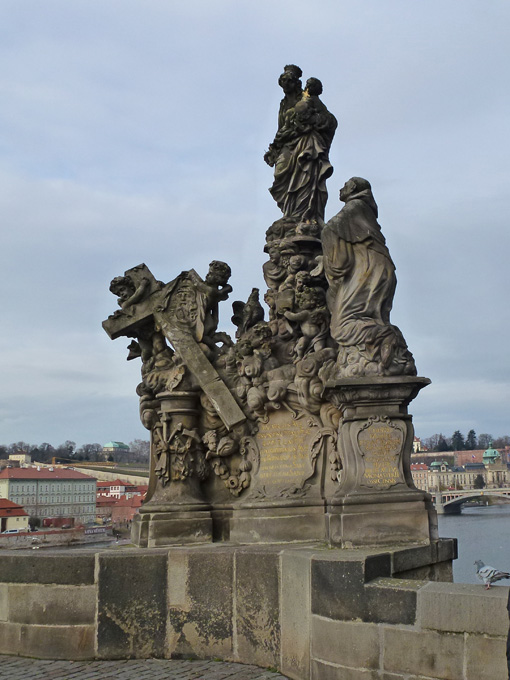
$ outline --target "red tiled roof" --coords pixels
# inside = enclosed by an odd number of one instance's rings
[[[4,517],[9,516],[27,516],[28,514],[21,505],[19,505],[7,499],[0,499],[0,516]]]
[[[142,503],[143,497],[139,495],[136,495],[126,499],[126,496],[122,496],[116,503],[116,507],[130,507],[137,508],[141,507]]]
[[[126,482],[121,481],[120,479],[115,479],[117,480],[109,481],[98,481],[97,484],[98,488],[100,486],[106,488],[108,488],[116,486],[125,486]]]
[[[95,478],[89,476],[74,470],[60,468],[52,470],[41,467],[40,469],[34,468],[6,468],[0,472],[0,479],[35,479],[75,479],[95,481]]]
[[[112,506],[116,504],[118,500],[116,497],[104,496],[98,496],[96,499],[96,507],[107,507]]]

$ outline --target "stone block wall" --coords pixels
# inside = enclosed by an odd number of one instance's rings
[[[409,578],[426,574],[426,578],[448,578],[455,542],[442,540],[430,546],[388,550],[333,550],[318,546],[242,546],[216,545],[146,550],[124,549],[100,551],[20,552],[2,556],[0,563],[0,653],[63,659],[178,657],[218,658],[275,667],[296,680],[506,680],[507,588],[499,586],[487,591],[480,586]]]
[[[366,609],[358,619],[333,615],[317,605],[311,621],[311,677],[315,680],[415,680],[506,680],[508,676],[506,654],[506,644],[508,629],[508,588],[500,587],[485,591],[483,586],[378,578],[366,586],[372,600],[378,591],[398,606],[388,615],[382,615]],[[401,615],[395,615],[405,601]]]
[[[97,587],[95,579],[95,555],[69,552],[49,554],[31,551],[27,553],[21,551],[10,554],[2,554],[0,565],[0,653],[41,658],[66,659],[88,659],[95,657]]]

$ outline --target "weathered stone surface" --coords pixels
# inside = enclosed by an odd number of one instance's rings
[[[508,676],[508,671],[506,655],[506,638],[494,638],[483,636],[468,635],[466,642],[466,680],[507,680]]]
[[[433,543],[428,545],[420,546],[416,546],[406,549],[402,549],[396,552],[393,557],[393,573],[397,575],[401,572],[404,572],[418,568],[431,563],[435,552]]]
[[[332,508],[329,514],[329,537],[332,544],[345,547],[389,546],[408,543],[422,543],[429,540],[429,529],[428,516],[422,501],[414,502],[405,501],[390,503],[372,503],[367,497],[367,503],[354,506],[348,506]],[[393,500],[398,501],[397,495]]]
[[[17,655],[25,653],[21,648],[21,625],[5,621],[0,621],[0,654]]]
[[[437,552],[437,561],[440,562],[453,560],[458,558],[458,544],[457,539],[453,538],[444,538],[439,541],[434,541],[434,545]]]
[[[16,623],[50,625],[81,625],[94,624],[96,609],[96,595],[97,591],[95,586],[63,586],[22,584],[22,585],[9,585],[9,620]]]
[[[379,576],[389,576],[391,571],[391,561],[389,553],[375,556],[357,557],[352,553],[343,560],[340,552],[327,557],[315,556],[312,561],[311,570],[311,603],[312,613],[329,618],[349,621],[355,619],[367,620],[368,605],[364,586],[365,582],[370,581]]]
[[[365,582],[369,582],[381,576],[389,576],[391,573],[391,556],[387,553],[380,553],[378,554],[366,555],[364,568],[365,574]]]
[[[138,554],[120,554],[102,553],[98,555],[99,562],[98,587],[98,658],[145,658],[164,655],[166,632],[167,582],[167,553],[146,551]]]
[[[362,618],[365,612],[364,591],[364,573],[362,561],[340,561],[315,557],[312,561],[311,570],[311,607],[312,613],[329,618],[347,620]]]
[[[74,553],[53,551],[49,554],[44,554],[43,551],[38,551],[26,553],[21,551],[14,554],[3,554],[0,569],[0,582],[9,583],[31,583],[73,585],[86,585],[94,583],[95,554],[84,551]]]
[[[364,620],[381,623],[413,625],[416,619],[417,594],[426,582],[388,578],[380,578],[366,585],[365,591],[367,606],[367,612]]]
[[[138,551],[127,549],[98,553],[99,600],[98,635],[93,624],[81,625],[78,621],[94,621],[95,586],[0,583],[5,621],[0,621],[0,653],[40,656],[44,658],[119,658],[178,655],[193,657],[220,657],[282,668],[288,677],[307,680],[307,670],[311,665],[312,677],[322,680],[381,680],[504,680],[507,622],[505,606],[508,588],[499,586],[487,592],[480,586],[445,583],[427,583],[388,577],[400,549],[384,551],[330,550],[323,546],[228,546],[208,545],[160,550]],[[426,554],[418,548],[414,560],[408,549],[400,563],[419,564]],[[415,609],[420,613],[414,624]],[[308,643],[312,644],[310,659]]]
[[[264,157],[267,164],[275,168],[274,182],[270,191],[285,217],[292,217],[306,222],[323,220],[327,197],[326,180],[334,172],[329,160],[329,151],[337,125],[336,120],[319,98],[322,91],[322,84],[317,78],[311,78],[307,80],[304,93],[301,88],[301,69],[294,65],[287,65],[278,81],[285,95],[280,105],[278,121],[278,130]]]
[[[237,632],[237,651],[239,659],[251,659],[253,663],[262,666],[278,666],[280,654],[280,555],[276,552],[274,553],[238,550],[235,557],[235,624]]]
[[[379,668],[380,643],[379,627],[374,624],[334,621],[312,615],[311,624],[311,650],[312,658],[324,662],[357,668],[374,669]]]
[[[311,664],[311,680],[380,680],[379,672],[366,669],[347,668],[343,666],[330,665],[314,659]],[[403,680],[403,676],[398,676],[398,678]]]
[[[0,621],[6,621],[9,619],[8,612],[9,614],[8,605],[8,585],[6,584],[0,583]]]
[[[95,657],[94,643],[95,639],[95,627],[91,625],[69,626],[41,625],[21,625],[21,629],[19,653],[25,655],[45,659],[91,659]]]
[[[180,551],[170,556],[168,568],[168,654],[186,656],[233,658],[233,551],[228,549],[210,551],[207,555],[191,552]]]
[[[189,550],[177,548],[173,548],[168,555],[168,575],[167,590],[168,606],[172,608],[177,608],[182,611],[189,611],[191,605],[188,593],[188,560]]]
[[[431,541],[430,546],[415,547],[399,551],[395,554],[393,572],[397,578],[445,582],[453,582],[452,560],[457,559],[457,539],[442,538]]]
[[[254,507],[249,510],[245,509],[235,511],[229,521],[230,533],[230,540],[245,543],[262,543],[313,542],[326,540],[324,520],[324,506],[289,506],[266,508]]]
[[[290,553],[283,551],[281,559],[281,668],[282,673],[295,677],[306,677],[310,664],[310,560],[313,553],[308,551]]]
[[[437,680],[436,678],[432,678],[428,677],[411,675],[405,674],[405,675],[397,673],[387,673],[383,672],[380,676],[380,680]]]
[[[163,512],[146,514],[141,521],[148,523],[147,538],[147,547],[151,548],[175,545],[207,543],[212,541],[212,521],[209,510],[202,512]]]
[[[396,285],[395,269],[377,220],[378,210],[368,180],[358,177],[351,177],[340,191],[340,200],[346,204],[339,213],[328,222],[321,235],[324,255],[324,266],[329,285],[328,304],[331,314],[331,333],[340,346],[334,376],[350,378],[364,376],[417,375],[413,358],[399,329],[390,323],[390,316]]]
[[[441,680],[463,680],[464,646],[464,639],[463,635],[440,633],[428,631],[415,631],[386,626],[384,626],[384,669],[388,671],[413,674],[419,669],[422,675]]]
[[[419,591],[420,613],[420,624],[424,628],[442,631],[475,633],[506,637],[509,625],[507,606],[509,587],[503,587],[492,588],[488,591],[481,585],[442,583],[434,583],[430,582]]]

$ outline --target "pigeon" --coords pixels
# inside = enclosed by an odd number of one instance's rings
[[[474,563],[477,568],[477,575],[479,579],[483,581],[486,585],[486,589],[489,589],[492,583],[504,579],[510,579],[510,573],[501,571],[495,568],[488,565],[485,565],[483,561],[478,560]]]

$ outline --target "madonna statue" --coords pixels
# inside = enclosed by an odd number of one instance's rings
[[[322,92],[322,84],[317,78],[309,78],[301,97],[294,104],[289,106],[290,94],[296,99],[297,86],[295,82],[293,92],[286,95],[280,106],[279,129],[264,158],[271,167],[275,166],[273,186],[269,190],[285,217],[293,218],[299,221],[323,221],[327,197],[326,180],[333,174],[333,168],[329,161],[329,151],[337,125],[336,119],[328,110],[319,97]],[[287,76],[283,82],[286,88],[290,89]],[[282,82],[285,73],[279,78]]]

